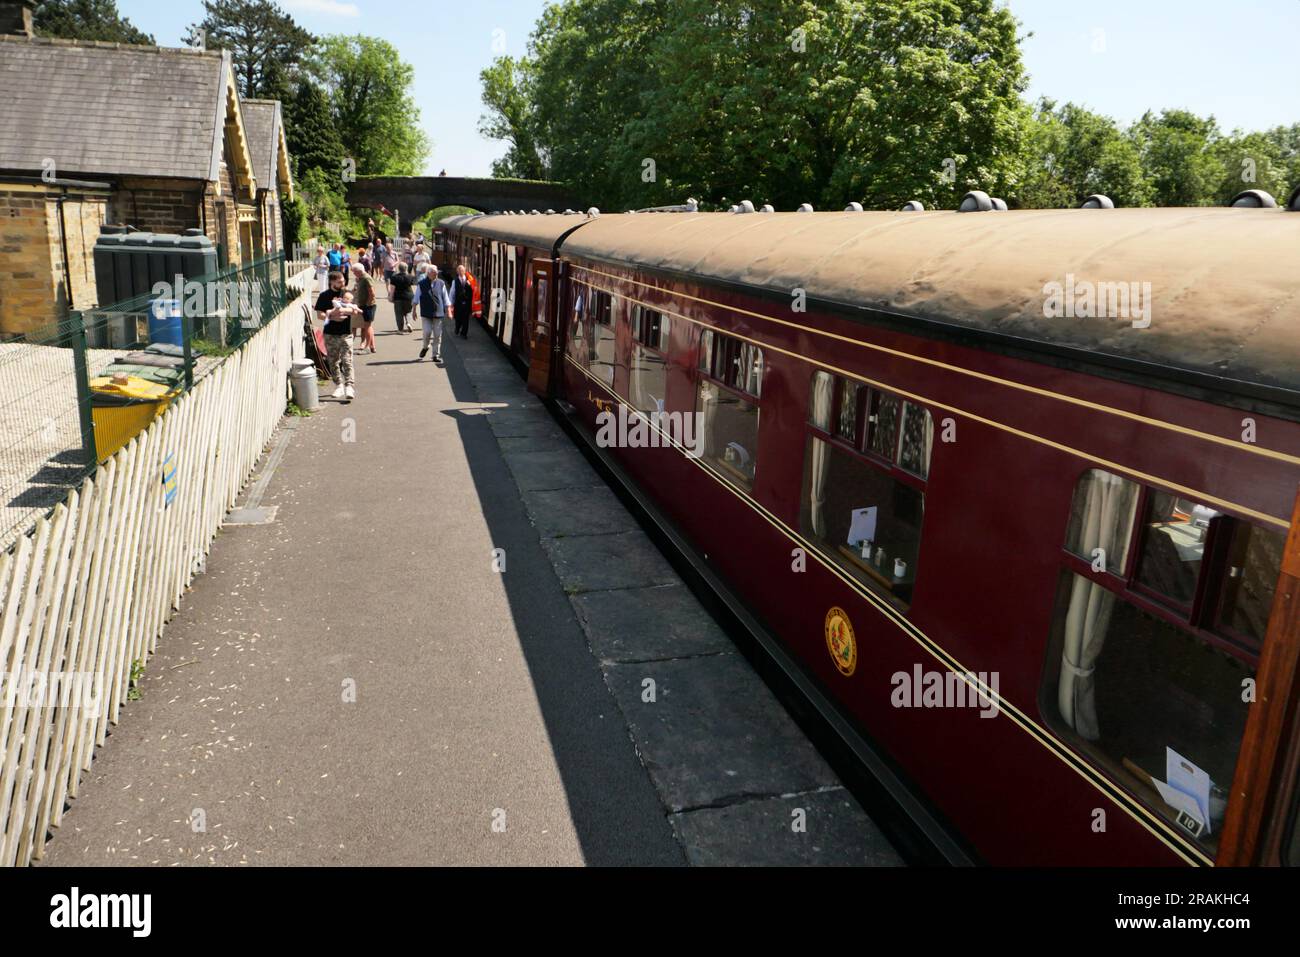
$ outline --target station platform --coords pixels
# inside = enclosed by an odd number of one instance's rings
[[[357,358],[357,398],[348,404],[327,399],[310,418],[287,418],[234,517],[217,538],[202,574],[165,632],[140,684],[141,699],[128,704],[44,854],[43,865],[898,865],[901,859],[744,659],[498,350],[475,324],[467,341],[444,335],[444,366],[418,361],[419,335],[397,336],[390,304],[380,301],[376,354]]]

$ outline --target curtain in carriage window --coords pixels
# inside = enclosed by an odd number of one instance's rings
[[[826,481],[829,469],[829,448],[824,442],[813,442],[811,456],[811,476],[809,485],[810,513],[812,527],[816,535],[825,538],[826,532],[824,513]],[[818,371],[813,376],[809,418],[812,424],[829,433],[832,406],[834,379],[829,373]]]
[[[1116,600],[1115,593],[1079,575],[1073,575],[1065,625],[1064,643],[1058,688],[1058,707],[1063,720],[1085,740],[1098,740],[1100,736],[1096,705],[1095,665],[1102,651]],[[1101,561],[1105,570],[1117,575],[1123,575],[1136,511],[1138,487],[1135,483],[1100,470],[1091,470],[1081,479],[1076,493],[1066,548],[1088,562]]]

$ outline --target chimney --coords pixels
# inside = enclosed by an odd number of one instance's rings
[[[0,0],[0,35],[14,35],[30,37],[34,36],[33,23],[33,9],[37,0]]]

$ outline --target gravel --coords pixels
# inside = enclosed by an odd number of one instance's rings
[[[17,537],[27,532],[40,515],[62,500],[84,475],[81,435],[73,354],[69,349],[26,343],[0,343],[0,549],[8,548]],[[92,378],[127,350],[121,349],[89,349],[86,362]],[[195,374],[196,382],[220,363],[220,357],[199,356]]]

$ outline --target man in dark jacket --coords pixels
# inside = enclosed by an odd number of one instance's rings
[[[467,339],[468,335],[469,321],[472,313],[474,292],[465,265],[460,263],[457,267],[457,274],[451,285],[450,294],[453,309],[454,327],[455,334]]]
[[[426,270],[426,275],[419,281],[419,306],[424,332],[423,345],[418,357],[424,359],[432,342],[434,353],[433,361],[441,362],[441,343],[443,322],[451,305],[445,282],[438,277],[437,266],[429,265]]]

